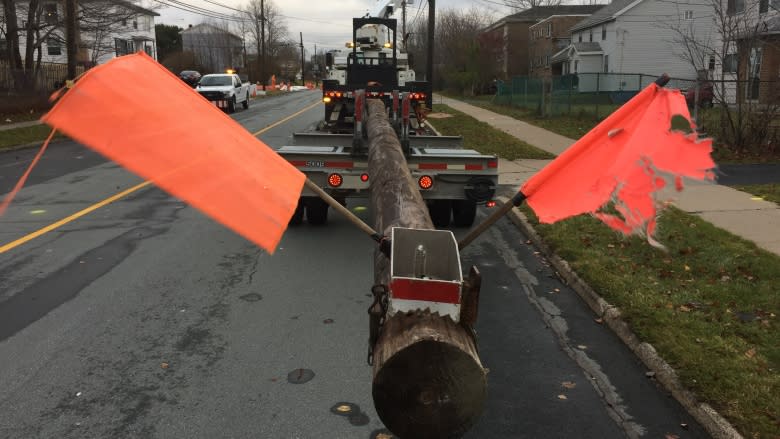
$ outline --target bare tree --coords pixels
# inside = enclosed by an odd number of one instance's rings
[[[132,4],[105,0],[81,0],[78,16],[79,28],[81,41],[80,48],[87,49],[90,54],[89,61],[92,65],[97,64],[99,59],[115,50],[115,44],[113,36],[126,27],[128,23],[134,23],[138,26],[151,26],[151,22],[145,15],[139,14],[138,10],[134,8]]]
[[[437,13],[434,46],[434,82],[438,87],[450,89],[465,94],[477,94],[486,85],[494,79],[493,62],[487,62],[486,55],[480,46],[480,33],[493,20],[492,16],[477,8],[466,10],[446,9]],[[422,19],[415,22],[407,44],[415,62],[413,68],[426,65],[427,51],[427,20]]]
[[[260,75],[260,81],[265,85],[271,72],[278,71],[270,68],[277,64],[276,60],[281,46],[290,40],[286,24],[280,13],[278,8],[272,0],[251,0],[241,8],[244,12],[244,18],[249,22],[244,27],[244,35],[248,35],[251,45],[257,55],[256,60],[256,68]],[[265,58],[261,58],[264,52]]]
[[[738,151],[750,150],[755,153],[768,146],[774,147],[775,136],[771,129],[771,121],[780,114],[780,103],[778,99],[778,85],[775,78],[769,83],[760,81],[761,57],[768,47],[773,47],[776,43],[766,38],[772,24],[764,14],[769,2],[742,0],[707,0],[707,4],[711,5],[712,16],[699,17],[704,21],[711,23],[713,27],[697,25],[697,21],[685,18],[682,4],[676,5],[681,18],[666,25],[678,50],[677,54],[691,64],[699,74],[698,83],[716,82],[712,87],[713,97],[701,96],[702,87],[696,86],[696,111],[701,103],[718,103],[720,118],[715,124],[718,136],[722,143]]]
[[[543,6],[558,6],[564,3],[562,0],[503,0],[504,4],[515,12],[530,9],[534,7]]]

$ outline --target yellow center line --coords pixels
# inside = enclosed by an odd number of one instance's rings
[[[0,254],[4,253],[23,244],[88,214],[98,209],[152,184],[151,181],[145,181],[105,199],[84,209],[58,221],[4,245],[0,246]],[[322,104],[318,101],[311,105],[254,133],[253,136],[257,136],[296,117],[320,104]]]
[[[262,129],[254,133],[253,132],[253,136],[257,136],[277,126],[290,120],[311,109],[317,106],[322,104],[319,100],[318,101],[293,114],[270,125],[269,125]]]

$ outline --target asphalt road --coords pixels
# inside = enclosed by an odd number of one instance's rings
[[[328,227],[301,226],[288,230],[273,257],[154,187],[146,187],[0,254],[0,438],[374,438],[383,428],[371,402],[371,369],[366,363],[373,243],[343,219],[333,216]],[[478,265],[483,275],[478,332],[481,358],[488,369],[488,399],[484,414],[467,438],[538,438],[707,437],[700,427],[646,374],[646,370],[558,277],[510,221],[503,220],[462,252],[463,266]],[[0,223],[0,248],[142,181],[74,143],[54,144]],[[259,101],[233,117],[254,133],[318,101],[317,92],[303,92]],[[272,148],[290,142],[290,132],[311,128],[322,114],[319,105],[259,135]],[[0,155],[0,194],[9,191],[33,151],[18,151]],[[353,416],[337,416],[330,409],[342,402],[354,404]],[[360,207],[360,200],[350,201],[349,208]],[[356,210],[367,220],[368,211]]]

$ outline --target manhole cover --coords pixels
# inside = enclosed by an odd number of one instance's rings
[[[289,375],[287,377],[289,383],[296,384],[302,384],[308,382],[314,378],[315,374],[312,370],[308,369],[296,369],[287,374]]]

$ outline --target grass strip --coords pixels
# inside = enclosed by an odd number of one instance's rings
[[[0,151],[21,145],[32,143],[41,143],[44,141],[51,131],[51,127],[44,124],[26,127],[16,128],[5,130],[0,130]],[[54,139],[64,138],[64,136],[58,133],[54,135]]]
[[[776,438],[780,427],[780,335],[777,316],[780,312],[780,258],[695,216],[671,207],[661,215],[656,237],[668,248],[666,252],[655,249],[638,237],[622,237],[591,216],[579,216],[553,224],[540,224],[529,208],[523,207],[524,212],[552,250],[567,261],[583,280],[609,302],[621,309],[623,317],[641,339],[652,344],[663,358],[677,371],[682,383],[715,408],[748,438]]]
[[[493,128],[489,125],[443,104],[435,104],[433,109],[434,113],[445,113],[453,116],[451,117],[429,119],[439,132],[445,135],[461,135],[464,139],[464,147],[488,154],[492,154],[508,160],[525,159],[552,159],[554,155],[530,145],[508,134]]]
[[[758,184],[754,185],[740,185],[732,186],[736,189],[763,198],[764,200],[780,204],[780,184]]]

